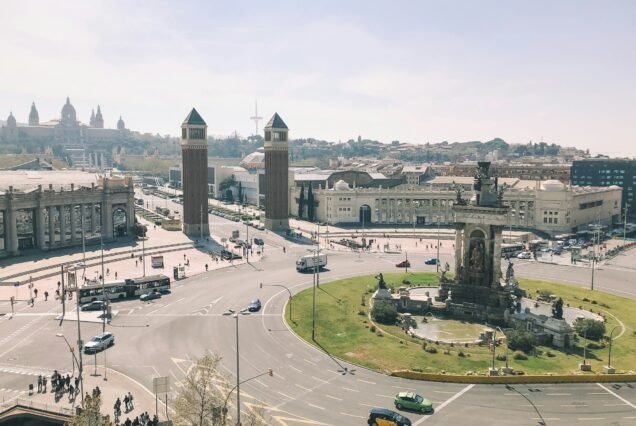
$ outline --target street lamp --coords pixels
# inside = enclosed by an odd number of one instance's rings
[[[268,368],[266,372],[257,375],[248,379],[242,381],[233,387],[228,393],[225,399],[221,410],[223,417],[223,425],[225,425],[226,421],[227,407],[227,403],[232,392],[236,389],[238,385],[243,384],[249,381],[256,379],[265,375],[270,375],[268,376],[273,377],[273,368]],[[240,426],[240,419],[236,424]]]
[[[240,402],[240,364],[239,357],[240,359],[239,342],[239,313],[238,313],[232,309],[227,309],[229,310],[222,315],[231,315],[235,318],[236,322],[236,386],[235,386],[237,393],[237,420],[236,425],[241,426],[241,422],[240,417],[241,413]],[[244,309],[240,311],[240,315],[249,315],[249,313]]]
[[[441,216],[436,216],[437,222],[437,250],[436,269],[436,273],[439,273],[440,259],[440,253],[439,255],[440,247],[440,222]]]
[[[70,344],[66,338],[63,333],[57,333],[55,337],[62,337],[66,343],[72,355],[73,359],[78,366],[79,375],[79,379],[81,387],[81,398],[82,406],[84,406],[83,378],[82,363],[78,361],[72,346]],[[81,340],[78,340],[78,345],[80,353],[80,359],[81,357]],[[74,368],[73,370],[73,376],[74,374]]]
[[[283,285],[277,284],[270,284],[268,285],[261,282],[260,284],[260,288],[272,286],[285,288],[289,294],[289,308],[290,306],[289,313],[289,318],[290,322],[294,322],[292,320],[292,294],[289,288]]]
[[[609,339],[608,360],[608,365],[604,368],[606,373],[611,374],[615,373],[615,369],[611,366],[611,352],[612,348],[613,334],[616,329],[620,327],[622,328],[622,326],[621,325],[618,325],[614,326],[610,333]]]
[[[594,289],[594,274],[595,270],[596,254],[596,243],[595,238],[594,236],[593,239],[593,253],[592,264],[591,285],[590,290],[593,291]],[[600,232],[601,225],[597,224],[592,224],[588,226],[593,230],[595,237]]]
[[[626,238],[626,229],[627,219],[629,204],[626,204],[625,207],[624,212],[624,216],[623,223],[624,221],[623,238],[623,242],[622,247],[624,250]]]

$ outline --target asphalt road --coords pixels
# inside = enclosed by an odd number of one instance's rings
[[[432,400],[436,409],[435,414],[426,416],[404,413],[416,424],[453,425],[464,424],[519,425],[554,424],[565,425],[583,423],[622,425],[636,424],[636,389],[631,385],[583,385],[481,386],[419,382],[390,377],[342,362],[299,339],[286,328],[281,316],[288,295],[285,289],[274,287],[259,288],[259,284],[284,284],[295,292],[311,286],[312,275],[296,273],[294,260],[310,248],[252,228],[266,241],[265,257],[262,262],[217,270],[175,283],[171,294],[147,303],[133,300],[115,304],[119,314],[107,328],[116,335],[116,345],[96,356],[84,356],[85,375],[103,367],[106,356],[107,365],[151,389],[153,376],[171,377],[173,394],[194,359],[211,350],[222,357],[222,372],[232,383],[236,378],[236,319],[222,314],[231,308],[239,311],[257,296],[264,304],[260,313],[239,316],[241,380],[274,368],[274,377],[265,376],[241,385],[241,399],[244,411],[250,405],[263,407],[273,425],[364,425],[371,406],[392,408],[393,396],[400,390],[414,390]],[[54,369],[68,371],[71,367],[71,357],[62,339],[54,336],[63,332],[72,343],[77,337],[77,322],[71,321],[59,322],[53,319],[60,306],[37,304],[35,308],[19,307],[14,319],[0,318],[0,393],[9,396],[33,382],[33,375]],[[322,283],[348,276],[392,270],[403,255],[329,252],[329,269],[320,275]],[[589,286],[590,268],[562,266],[519,261],[515,265],[516,275],[570,282],[574,285]],[[633,297],[627,268],[607,266],[596,271],[595,288]],[[244,226],[211,215],[212,226],[227,232]],[[101,331],[101,324],[81,323],[84,341]],[[408,256],[418,270],[434,270],[434,266],[422,265],[426,254]],[[288,248],[284,255],[282,245]]]

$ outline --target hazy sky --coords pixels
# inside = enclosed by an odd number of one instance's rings
[[[488,140],[498,136],[514,144],[541,140],[618,155],[636,155],[636,1],[415,1],[324,1],[281,0],[267,1],[53,1],[3,0],[0,9],[0,118],[5,119],[11,109],[19,122],[26,122],[31,101],[35,100],[42,120],[58,117],[66,96],[70,96],[81,121],[88,122],[91,107],[101,104],[107,127],[114,127],[120,113],[132,130],[178,134],[180,123],[194,105],[208,123],[210,134],[253,134],[254,99],[258,99],[260,114],[267,120],[276,110],[289,125],[292,137],[313,137],[336,141],[362,136],[388,142],[395,139],[405,142]]]

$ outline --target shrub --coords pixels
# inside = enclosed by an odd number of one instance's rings
[[[376,330],[376,329],[375,325],[371,325],[370,328],[370,332],[375,332]]]
[[[497,360],[500,361],[506,361],[507,357],[505,354],[497,354],[496,357]]]
[[[548,351],[547,351],[546,355],[551,358],[554,357],[556,357],[556,354],[552,353],[554,352]]]
[[[438,352],[436,348],[432,346],[430,347],[428,347],[424,350],[428,353],[434,354]]]
[[[595,350],[602,349],[606,346],[605,345],[600,343],[591,342],[587,344],[587,348],[590,349]]]
[[[362,316],[366,316],[366,312],[362,309],[361,309],[358,311],[358,315]]]
[[[383,337],[384,336],[381,330],[377,330],[376,332],[376,336],[381,337]]]
[[[515,351],[513,354],[513,359],[518,360],[527,360],[528,358],[526,354],[522,351]]]
[[[580,319],[575,322],[575,329],[578,335],[582,337],[585,335],[587,339],[596,340],[600,340],[605,333],[605,325],[602,321],[598,321],[591,319]]]
[[[465,356],[464,352],[460,350],[457,355],[459,356],[457,357],[465,357]]]
[[[425,340],[422,344],[422,349],[426,350],[425,349],[427,348],[427,344],[428,344]]]
[[[385,301],[376,301],[373,306],[371,313],[372,319],[380,323],[387,324],[393,324],[396,322],[398,314],[397,309],[393,304]]]
[[[534,348],[535,342],[535,338],[533,333],[527,331],[519,330],[512,330],[507,333],[508,348],[512,350],[517,350],[524,351],[528,352]]]

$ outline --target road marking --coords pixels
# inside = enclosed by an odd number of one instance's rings
[[[410,390],[414,391],[417,389],[413,388],[409,388],[400,386],[391,386],[394,388],[404,390]],[[440,391],[434,391],[437,392],[442,392]],[[454,392],[449,392],[452,393]]]
[[[505,393],[502,395],[507,396],[518,396],[522,395],[527,396],[530,394],[528,393]]]
[[[569,396],[572,394],[570,393],[548,393],[545,395],[550,396]]]
[[[377,403],[376,405],[372,405],[363,403],[359,403],[359,405],[360,405],[368,407],[372,407],[372,408],[377,406]]]
[[[583,421],[592,421],[603,420],[606,418],[593,417],[587,418],[583,417],[585,418],[579,418],[576,420]]]
[[[324,396],[334,400],[341,401],[342,401],[342,399],[337,397],[332,396],[327,394],[324,395]]]
[[[440,405],[435,409],[435,413],[440,411],[455,400],[462,396],[465,393],[471,390],[475,385],[476,384],[470,384],[458,392],[453,396]],[[418,421],[414,423],[413,422],[413,426],[416,426],[433,417],[434,416],[427,416],[429,417],[424,417]]]
[[[311,389],[305,387],[296,383],[295,382],[295,386],[308,392],[311,392]]]
[[[326,410],[324,409],[326,408],[322,407],[309,403],[306,404],[309,405],[309,406],[323,410]]]
[[[177,300],[160,307],[152,311],[148,312],[148,314],[152,314],[158,311],[159,310],[167,307],[177,303],[185,299],[185,297],[182,298]]]
[[[394,396],[384,395],[380,394],[376,394],[376,396],[386,398],[394,399],[396,397]]]
[[[306,359],[303,360],[310,364],[314,366],[318,365],[317,364],[313,362]]]
[[[605,392],[589,392],[585,394],[589,395],[607,395],[607,393]]]
[[[359,382],[368,383],[366,384],[376,385],[376,383],[374,382],[369,381],[360,379],[358,379]]]
[[[608,407],[619,406],[623,406],[627,404],[624,403],[617,403],[613,404],[603,404],[603,405]]]
[[[562,404],[561,407],[586,407],[589,405],[585,404]]]
[[[270,387],[269,386],[260,380],[258,379],[253,380],[266,388]]]
[[[350,414],[346,413],[340,412],[341,415],[345,415],[346,416],[358,418],[364,419],[367,418],[362,416]]]
[[[437,393],[446,394],[454,394],[457,392],[453,391],[442,391],[436,390],[433,392]],[[407,389],[409,388],[404,388]],[[411,389],[414,390],[416,389]]]
[[[294,398],[281,392],[279,392],[277,393],[291,400],[294,400]]]
[[[635,409],[636,409],[636,405],[633,404],[627,400],[623,398],[617,394],[606,387],[599,383],[597,383],[598,386],[605,390],[609,393],[614,396],[618,399],[622,401],[626,404]]]
[[[329,382],[314,376],[310,376],[314,379],[320,382],[325,383],[329,383]]]
[[[288,365],[288,367],[300,373],[302,373],[302,370],[299,369],[291,365]]]
[[[355,392],[359,393],[361,391],[345,387],[342,387],[342,389],[353,392]]]

